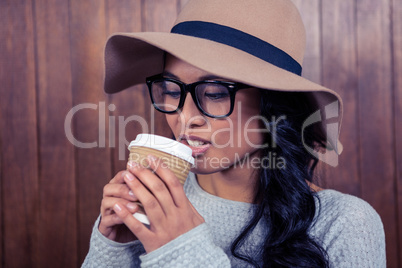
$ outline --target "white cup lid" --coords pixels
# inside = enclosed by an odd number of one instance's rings
[[[161,136],[157,135],[149,134],[138,134],[135,140],[131,141],[128,147],[129,151],[131,147],[145,147],[155,149],[172,155],[180,158],[194,165],[194,159],[192,156],[192,152],[191,148],[175,140]]]
[[[147,216],[141,213],[137,213],[139,212],[133,214],[133,216],[138,220],[143,223],[147,225],[151,225],[150,224],[149,220]]]

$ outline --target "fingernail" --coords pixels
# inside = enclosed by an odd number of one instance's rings
[[[128,172],[127,171],[125,175],[124,175],[127,180],[132,181],[134,180],[134,176],[130,173]]]
[[[138,167],[138,163],[133,161],[129,161],[128,164],[128,165],[130,168],[134,168]]]
[[[120,206],[117,204],[114,205],[114,210],[120,212],[122,210]]]
[[[133,210],[135,210],[137,207],[137,205],[133,203],[129,203],[126,205],[128,209]]]
[[[130,196],[134,198],[135,198],[135,196],[132,190],[130,190],[129,193]]]

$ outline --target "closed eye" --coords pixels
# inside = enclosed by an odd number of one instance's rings
[[[166,96],[167,97],[173,98],[175,99],[180,98],[181,92],[179,91],[170,91],[165,89],[164,91],[163,89],[162,95]]]
[[[207,93],[207,92],[203,95],[207,98],[211,100],[219,100],[230,97],[228,93]]]

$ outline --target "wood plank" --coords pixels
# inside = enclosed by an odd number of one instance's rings
[[[77,210],[74,171],[74,147],[66,138],[63,122],[72,105],[71,78],[70,52],[69,41],[69,9],[68,2],[61,0],[54,1],[46,0],[36,0],[35,5],[36,37],[37,44],[38,88],[39,142],[39,156],[41,167],[39,174],[40,186],[40,204],[39,213],[40,223],[38,231],[39,245],[38,267],[75,267],[77,263]]]
[[[169,32],[173,25],[178,13],[177,10],[181,3],[176,0],[175,1],[169,0],[150,0],[148,1],[144,1],[143,12],[143,20],[142,24],[143,31],[152,31]],[[171,130],[166,122],[164,114],[158,112],[153,114],[155,119],[152,127],[154,127],[152,133],[169,137],[173,136],[172,135]]]
[[[321,19],[320,6],[320,1],[318,0],[302,1],[304,0],[291,0],[297,7],[299,11],[306,29],[306,47],[303,64],[303,71],[302,76],[314,82],[321,84],[321,34],[320,23]]]
[[[379,213],[384,224],[387,244],[387,262],[390,267],[397,267],[398,257],[396,218],[395,209],[395,174],[394,137],[393,124],[394,120],[392,106],[393,101],[392,86],[392,75],[390,18],[390,0],[369,0],[363,2],[357,1],[357,42],[359,102],[359,122],[361,162],[360,166],[362,198],[368,201]]]
[[[4,242],[3,244],[4,239],[3,232],[3,223],[4,221],[3,216],[3,212],[5,209],[3,206],[2,198],[0,198],[0,266],[4,268],[4,258],[3,254],[4,250],[3,248]],[[3,163],[3,134],[1,130],[0,132],[0,196],[3,196],[3,178],[7,176],[5,176],[2,163]],[[1,56],[4,52],[5,51],[4,47],[1,43],[0,46],[0,58],[2,63],[3,61],[3,57]],[[3,114],[3,110],[1,108],[3,105],[2,101],[0,100],[0,118]],[[0,77],[1,81],[3,81],[3,77],[0,70]],[[2,130],[5,126],[4,127],[2,123],[0,123],[0,127]],[[3,68],[3,65],[0,64],[0,68]],[[3,98],[3,97],[0,92],[0,97]],[[0,23],[3,23],[2,22],[0,18]],[[4,15],[1,13],[0,11],[0,15]],[[0,7],[2,7],[1,3]]]
[[[395,134],[396,170],[397,199],[395,205],[398,210],[397,226],[399,235],[399,243],[396,252],[399,252],[399,262],[397,268],[402,266],[402,244],[402,2],[398,0],[394,0],[392,3],[392,20],[393,30],[392,34],[393,46],[393,63],[394,107],[395,119],[394,117]]]
[[[15,1],[0,1],[0,22],[2,26],[2,39],[0,47],[0,79],[1,83],[0,98],[1,120],[0,119],[2,165],[2,190],[1,194],[2,204],[3,255],[1,262],[2,267],[36,267],[37,245],[37,236],[38,220],[37,216],[38,206],[38,164],[36,112],[35,71],[34,33],[31,1],[19,0]]]
[[[3,206],[2,198],[0,198],[0,266],[4,268],[4,260],[3,251],[4,253],[3,246],[4,242],[3,244],[4,239],[3,234],[3,223],[4,221],[3,216],[3,212],[5,209]],[[3,136],[1,132],[0,135],[0,195],[3,196],[3,177],[5,177],[3,174],[3,170],[2,166],[3,160],[3,143],[2,145]],[[2,47],[0,47],[0,53],[3,53],[4,51]],[[0,107],[0,115],[3,115],[3,112]],[[0,126],[3,130],[3,126],[0,122]],[[2,108],[3,107],[2,103],[0,100],[0,104]],[[0,80],[2,78],[1,74],[0,76]]]
[[[340,139],[344,147],[344,151],[339,157],[339,165],[335,168],[329,166],[326,168],[327,176],[327,184],[328,188],[332,188],[347,193],[360,196],[359,155],[359,129],[355,127],[358,125],[358,98],[357,75],[356,39],[355,2],[351,1],[334,0],[326,2],[322,4],[322,65],[323,85],[334,90],[339,93],[343,100],[344,106],[344,114],[341,129],[341,134]]]
[[[76,158],[76,178],[78,205],[78,262],[82,263],[88,250],[91,231],[94,222],[100,211],[100,204],[102,197],[102,190],[105,184],[112,178],[111,171],[111,155],[108,140],[108,103],[103,90],[103,48],[106,40],[105,25],[105,1],[93,0],[89,1],[71,0],[70,5],[70,31],[73,101],[73,106],[83,108],[74,114],[73,125],[75,138],[79,141],[87,144],[83,146],[76,146],[75,154]]]
[[[143,31],[154,31],[169,32],[172,27],[174,22],[176,19],[178,13],[177,10],[178,4],[178,0],[173,1],[171,0],[151,0],[147,1],[144,1],[143,10]]]
[[[140,85],[109,96],[110,103],[115,106],[115,110],[110,112],[111,119],[110,129],[114,129],[114,136],[113,156],[113,175],[120,170],[125,170],[128,157],[128,152],[127,147],[129,142],[135,138],[139,133],[150,132],[149,123],[151,108],[148,93],[145,85]],[[109,1],[107,3],[107,34],[110,35],[116,32],[140,32],[142,27],[142,6],[140,1],[123,0],[117,3]],[[142,119],[147,123],[144,127],[141,123]]]

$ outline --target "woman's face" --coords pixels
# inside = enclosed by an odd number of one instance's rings
[[[258,151],[264,140],[261,130],[262,122],[260,115],[260,94],[258,89],[252,88],[240,90],[236,93],[234,109],[231,115],[223,119],[216,119],[205,116],[199,111],[190,94],[187,94],[184,105],[180,113],[166,114],[167,121],[173,133],[178,140],[192,149],[195,160],[195,164],[192,171],[198,174],[208,174],[222,171],[237,164],[246,166],[250,164],[247,157]],[[166,59],[165,72],[166,77],[174,78],[188,84],[204,80],[224,80],[189,64],[171,55],[167,55]]]

